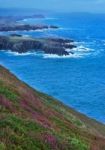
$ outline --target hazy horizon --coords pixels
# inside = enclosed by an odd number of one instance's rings
[[[37,0],[26,0],[28,1],[24,0],[20,1],[21,0],[0,0],[0,8],[12,8],[10,9],[14,8],[17,9],[15,8],[26,9],[37,9],[44,10],[48,11],[47,10],[59,12],[79,12],[96,13],[105,13],[105,0],[89,0],[87,1],[81,0],[75,1],[77,0],[62,0],[62,3],[61,0],[43,0],[43,3],[41,0],[35,1]]]

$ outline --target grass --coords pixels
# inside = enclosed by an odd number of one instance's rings
[[[27,150],[31,150],[29,149],[36,150],[41,150],[39,149],[45,150],[49,150],[51,149],[50,145],[42,140],[41,139],[41,135],[44,134],[49,131],[49,134],[52,135],[57,138],[59,142],[66,141],[68,140],[68,144],[72,145],[72,149],[75,150],[76,147],[76,150],[89,150],[88,146],[86,145],[85,141],[78,139],[80,138],[75,138],[78,137],[78,136],[73,133],[72,132],[67,126],[63,121],[57,118],[55,119],[58,126],[60,126],[61,130],[60,132],[54,131],[51,129],[49,130],[44,128],[40,125],[36,123],[36,122],[21,118],[15,115],[11,114],[7,115],[9,116],[6,115],[6,117],[0,121],[0,129],[6,129],[2,131],[0,135],[0,139],[2,139],[2,141],[1,145],[2,149],[0,149],[1,150],[6,147],[6,150]],[[3,139],[7,139],[7,142],[5,146],[3,143],[6,140]],[[76,137],[74,138],[73,138],[74,136]]]
[[[91,144],[95,142],[99,147],[99,138],[101,134],[98,129],[103,130],[103,133],[105,128],[100,124],[86,117],[64,105],[60,102],[45,94],[39,92],[33,89],[17,79],[17,78],[10,73],[4,69],[5,77],[3,71],[0,66],[0,77],[3,76],[0,80],[0,96],[4,96],[3,97],[0,102],[1,105],[0,108],[0,150],[90,150]],[[102,148],[96,150],[103,150],[105,146],[105,142],[101,143]]]
[[[1,150],[6,147],[6,150],[24,150],[31,150],[29,149],[36,150],[40,150],[41,146],[43,150],[47,150],[50,149],[49,145],[44,143],[44,142],[40,140],[41,139],[37,137],[39,134],[45,132],[45,129],[38,124],[32,121],[26,120],[18,117],[14,115],[7,115],[9,116],[5,118],[0,121],[0,129],[5,129],[5,132],[2,131],[2,134],[0,134],[0,139],[2,139],[3,143],[5,140],[3,139],[7,139],[7,142],[5,146],[2,142],[1,145],[0,150]]]
[[[7,117],[1,120],[0,121],[0,127],[5,128],[7,126],[13,130],[13,131],[21,133],[25,133],[31,131],[31,130],[34,131],[38,131],[36,132],[42,131],[45,129],[38,124],[32,121],[26,120],[19,117],[15,115],[11,114],[7,115],[9,116],[5,116]]]
[[[4,144],[5,143],[0,143],[0,150],[5,150],[6,148]]]
[[[16,92],[11,89],[11,88],[4,85],[3,82],[0,81],[0,94],[4,96],[8,99],[14,102],[17,102],[19,98],[17,97],[19,96],[15,93]]]
[[[45,106],[47,103],[47,106],[50,106],[58,112],[63,115],[64,118],[71,122],[75,125],[82,128],[83,127],[85,127],[85,124],[75,116],[66,109],[66,107],[65,107],[61,104],[59,104],[61,103],[48,96],[44,94],[40,93],[39,94],[38,92],[39,96],[41,96],[41,97],[45,103]]]
[[[80,150],[86,150],[90,149],[90,148],[89,144],[88,144],[84,141],[79,138],[75,137],[74,136],[71,140],[71,145],[77,150],[77,149]]]

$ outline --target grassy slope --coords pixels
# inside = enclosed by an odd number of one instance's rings
[[[33,89],[24,83],[19,80],[7,70],[0,66],[0,150],[105,150],[105,126],[99,123],[94,120],[90,119],[83,115],[64,105],[60,102],[48,96]]]

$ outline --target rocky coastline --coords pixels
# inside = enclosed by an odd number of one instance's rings
[[[0,25],[0,33],[1,31],[0,40],[0,50],[6,50],[6,51],[10,50],[13,52],[24,53],[29,51],[36,52],[42,51],[43,52],[46,54],[55,54],[61,56],[65,55],[74,54],[73,50],[71,49],[76,48],[76,46],[73,40],[69,39],[61,38],[50,37],[36,38],[28,36],[29,37],[25,37],[27,36],[16,33],[15,31],[29,31],[46,30],[51,29],[56,30],[54,29],[59,29],[59,27],[55,25],[37,24],[35,24],[33,25],[20,22],[18,22],[19,20],[31,18],[43,18],[46,16],[42,15],[33,15],[31,16],[23,16],[17,17],[19,16],[0,17],[1,20]],[[1,34],[4,32],[10,32],[9,31],[13,33],[11,34],[7,35]]]
[[[34,52],[42,51],[46,54],[56,54],[60,56],[65,55],[69,55],[70,53],[73,54],[73,53],[72,49],[76,47],[77,46],[73,43],[74,41],[69,39],[59,38],[39,38],[27,37],[20,35],[16,34],[12,34],[8,36],[0,36],[0,50],[11,50],[13,52],[24,53],[30,51],[36,51]],[[66,50],[69,49],[69,52]]]
[[[2,32],[6,31],[4,32],[9,31],[24,31],[24,30],[28,31],[33,30],[37,30],[50,29],[58,29],[58,27],[53,25],[36,25],[22,24],[13,24],[7,25],[4,24],[0,25],[0,31]]]

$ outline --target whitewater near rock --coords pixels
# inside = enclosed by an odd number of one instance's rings
[[[41,51],[45,52],[47,54],[56,54],[61,56],[64,55],[69,55],[69,53],[73,54],[72,49],[76,47],[77,46],[73,44],[73,40],[61,38],[40,38],[26,37],[21,35],[13,34],[9,36],[0,36],[0,50],[10,50],[14,52],[23,53],[30,51],[36,52]],[[69,52],[65,49],[69,49],[70,50]]]

